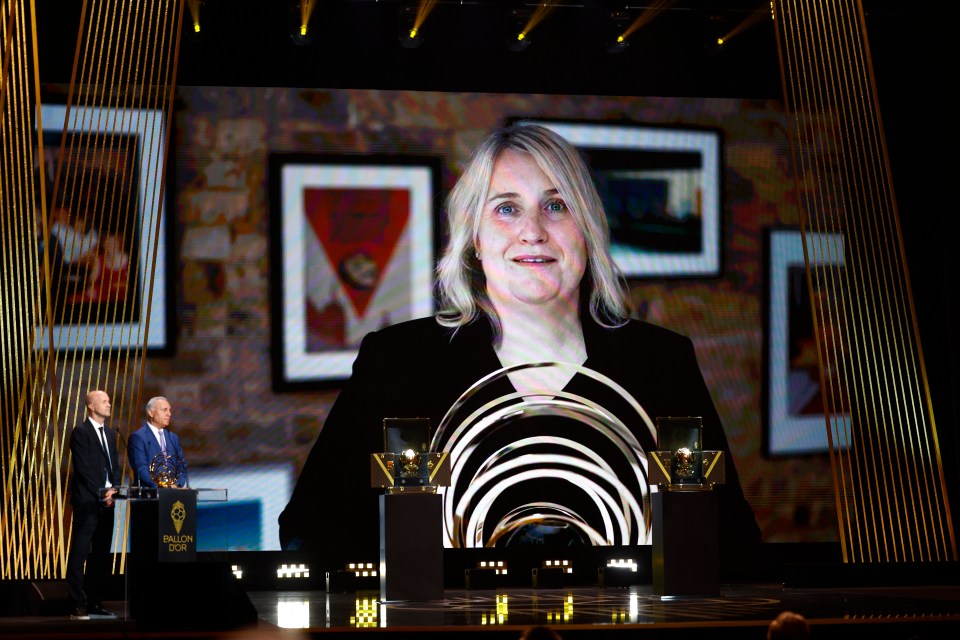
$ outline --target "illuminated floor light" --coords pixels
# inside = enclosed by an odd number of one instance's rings
[[[295,565],[281,564],[277,570],[277,577],[280,579],[295,578],[309,578],[309,567],[303,563]]]
[[[278,602],[278,626],[282,628],[301,629],[310,627],[309,601],[282,601]]]
[[[376,599],[370,598],[357,598],[355,601],[355,614],[350,621],[351,625],[357,628],[374,628],[378,626],[378,603]]]
[[[636,561],[632,559],[609,559],[607,565],[608,568],[621,569],[627,569],[635,573],[638,569],[638,565]]]
[[[571,574],[573,573],[572,563],[568,560],[554,560],[552,561],[548,560],[544,562],[544,566],[548,568],[557,568],[561,569],[564,573]]]
[[[508,573],[507,563],[504,561],[479,561],[478,568],[483,569],[490,569],[494,570],[495,575],[507,575]]]
[[[376,577],[378,573],[377,569],[373,563],[350,563],[347,568],[349,572],[353,572],[356,577]]]

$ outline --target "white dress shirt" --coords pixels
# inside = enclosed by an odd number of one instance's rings
[[[96,430],[98,440],[103,447],[105,447],[108,461],[108,466],[112,465],[109,455],[109,447],[106,440],[104,428],[104,425],[97,422],[92,418],[88,418],[94,426]],[[105,488],[109,488],[113,486],[110,479],[110,475],[108,473],[104,483]]]
[[[163,440],[161,440],[160,432],[166,430],[162,430],[147,422],[147,425],[155,436],[155,438],[160,446],[162,451],[166,449],[165,445],[166,435],[164,432]]]

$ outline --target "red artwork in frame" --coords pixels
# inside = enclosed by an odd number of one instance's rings
[[[276,390],[293,390],[340,382],[348,377],[361,340],[370,331],[433,313],[433,282],[435,231],[435,206],[438,201],[439,163],[438,158],[397,156],[315,156],[299,154],[273,154],[270,159],[271,201],[276,215],[271,215],[271,267],[275,285],[271,296],[274,384]]]

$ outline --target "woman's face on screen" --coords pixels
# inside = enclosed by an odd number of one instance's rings
[[[502,153],[495,162],[480,221],[477,248],[487,283],[487,292],[495,306],[523,304],[548,304],[554,302],[567,302],[576,307],[579,294],[579,288],[587,263],[587,252],[583,236],[562,195],[529,154],[509,150]]]

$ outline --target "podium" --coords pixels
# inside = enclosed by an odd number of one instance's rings
[[[141,630],[172,630],[185,628],[211,630],[232,629],[257,623],[257,612],[226,562],[197,561],[197,502],[226,502],[227,489],[153,488],[129,487],[118,498],[127,500],[130,516],[130,559],[127,572],[127,596],[132,615]]]
[[[417,601],[439,600],[443,598],[443,586],[442,495],[424,492],[405,495],[395,493],[379,495],[380,521],[380,586],[381,599],[385,601],[412,600]]]
[[[126,496],[130,509],[131,533],[131,554],[136,562],[191,562],[196,560],[197,502],[225,502],[227,498],[227,489],[196,488],[151,488],[129,487]]]

